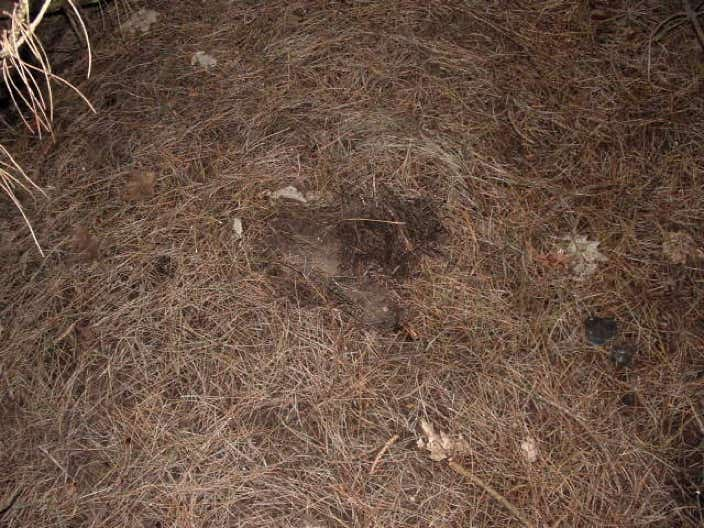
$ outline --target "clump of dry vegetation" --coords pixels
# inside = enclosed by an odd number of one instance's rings
[[[680,2],[432,2],[258,1],[218,0],[211,2],[151,1],[138,5],[161,13],[142,31],[125,31],[128,14],[104,19],[101,37],[94,41],[93,77],[78,86],[96,106],[94,115],[68,90],[55,93],[55,134],[33,150],[24,130],[6,130],[3,139],[49,199],[22,202],[47,257],[41,259],[10,204],[0,215],[0,372],[0,508],[17,498],[0,520],[8,526],[258,526],[324,527],[343,526],[700,526],[703,510],[704,300],[701,56],[694,34],[674,30],[661,42],[652,31],[680,9]],[[589,343],[584,323],[611,318],[601,347]]]
[[[2,72],[3,87],[12,104],[12,108],[30,132],[41,137],[43,133],[51,133],[53,118],[53,84],[59,82],[73,88],[92,109],[90,104],[71,83],[53,73],[46,50],[39,35],[40,28],[50,12],[62,11],[67,16],[76,32],[80,31],[87,45],[88,57],[88,75],[90,75],[91,51],[85,25],[78,10],[77,4],[86,3],[79,0],[1,0],[0,5],[0,68]],[[40,253],[44,256],[31,225],[15,192],[22,191],[28,194],[41,190],[27,174],[4,146],[0,144],[0,193],[6,196],[17,207],[32,235]]]

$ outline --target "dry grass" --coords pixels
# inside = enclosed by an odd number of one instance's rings
[[[79,86],[99,108],[94,116],[68,91],[56,97],[57,144],[43,143],[37,158],[23,132],[7,133],[24,164],[51,199],[24,204],[48,258],[40,259],[12,207],[0,215],[0,318],[2,401],[0,408],[0,507],[19,490],[18,500],[0,521],[8,526],[261,527],[514,526],[517,520],[486,492],[416,447],[421,418],[468,441],[470,451],[456,461],[498,492],[536,526],[699,526],[704,516],[701,503],[704,384],[704,268],[700,259],[672,265],[661,250],[667,232],[686,231],[701,248],[703,225],[701,59],[694,36],[681,29],[649,47],[652,29],[680,8],[678,1],[652,8],[653,2],[513,2],[331,2],[298,1],[149,2],[163,17],[149,35],[131,38],[113,27],[94,47],[94,79]],[[598,241],[608,259],[589,280],[576,282],[552,252],[560,237],[576,232]],[[608,350],[586,344],[582,323],[589,314],[614,316],[620,323],[620,337],[637,349],[633,365],[619,370],[608,361]],[[307,205],[271,200],[264,194],[290,184],[324,197]],[[216,56],[219,65],[207,73],[189,64],[198,49]],[[530,435],[539,445],[538,461],[527,463],[519,446]],[[242,241],[231,230],[235,217],[243,220]],[[367,316],[382,303],[391,319]],[[443,230],[420,228],[423,218]]]
[[[2,85],[12,102],[12,107],[30,132],[36,133],[41,139],[43,133],[51,133],[53,118],[53,84],[60,83],[73,89],[92,108],[90,102],[69,82],[53,73],[47,54],[39,34],[40,30],[52,8],[57,9],[52,0],[33,2],[27,0],[7,1],[0,2],[0,69],[2,73]],[[44,254],[17,195],[18,190],[31,195],[35,190],[41,191],[4,146],[0,145],[0,190],[16,207],[26,224],[43,258]],[[91,51],[85,25],[74,0],[64,0],[64,11],[70,13],[76,31],[80,33],[87,46],[88,77],[90,77]]]

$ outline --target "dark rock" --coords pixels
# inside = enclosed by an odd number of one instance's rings
[[[615,338],[618,330],[616,321],[612,318],[589,317],[585,322],[585,332],[587,340],[594,345],[603,345]]]

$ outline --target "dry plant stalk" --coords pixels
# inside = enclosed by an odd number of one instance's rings
[[[52,81],[64,84],[76,92],[86,103],[94,113],[94,108],[85,96],[70,82],[52,72],[48,56],[37,34],[37,30],[49,10],[56,7],[56,1],[44,0],[36,15],[32,19],[29,0],[19,0],[9,14],[9,29],[5,30],[0,37],[0,67],[2,71],[2,77],[14,106],[27,128],[41,138],[43,132],[51,133],[53,118],[53,100]],[[18,187],[31,195],[33,190],[43,192],[32,180],[4,147],[0,146],[0,187],[21,213],[41,254],[44,255],[35,233],[26,215],[16,194]],[[92,52],[86,28],[74,0],[65,0],[64,5],[72,10],[83,33],[88,48],[88,78],[91,72]]]
[[[376,456],[372,464],[371,468],[369,472],[370,475],[374,473],[380,461],[383,456],[394,443],[399,439],[399,435],[395,434],[387,441]]]

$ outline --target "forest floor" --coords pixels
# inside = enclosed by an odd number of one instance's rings
[[[54,138],[36,139],[17,123],[0,138],[48,196],[20,197],[46,257],[41,256],[17,210],[6,200],[0,206],[0,507],[16,499],[0,519],[8,527],[490,527],[701,526],[704,521],[704,120],[702,53],[689,23],[653,35],[658,25],[681,9],[680,1],[483,1],[163,0],[125,4],[117,14],[87,15],[93,38],[93,75],[87,81],[85,49],[63,73],[95,104],[95,114],[69,88],[56,88]],[[135,12],[146,25],[129,32]],[[159,12],[154,23],[139,7]]]

